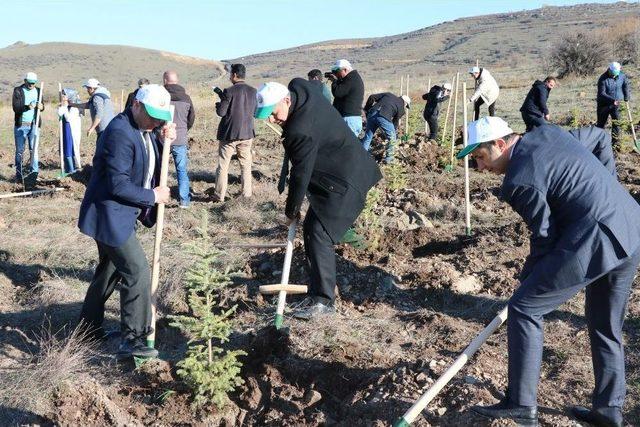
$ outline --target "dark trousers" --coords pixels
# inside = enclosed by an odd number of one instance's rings
[[[522,117],[524,122],[526,126],[526,132],[530,131],[535,127],[543,125],[548,123],[544,117],[533,115],[526,112],[521,112]]]
[[[611,116],[612,122],[612,144],[616,146],[619,142],[620,125],[619,127],[620,114],[619,107],[612,104],[610,105],[598,106],[597,111],[597,122],[596,126],[600,128],[604,128],[608,120],[609,116]]]
[[[590,340],[595,381],[592,402],[594,408],[613,407],[622,407],[626,393],[624,355],[622,336],[623,321],[632,283],[640,260],[640,250],[633,255],[624,259],[622,263],[596,280],[562,288],[539,286],[533,283],[527,283],[516,290],[508,305],[508,352],[509,356],[508,381],[508,394],[511,402],[523,406],[537,406],[537,386],[539,378],[543,348],[543,316],[553,311],[584,288],[586,293],[585,314]]]
[[[129,339],[140,339],[145,337],[150,333],[151,311],[150,287],[151,281],[149,265],[144,252],[134,232],[122,246],[116,248],[96,241],[99,255],[99,261],[84,301],[80,320],[94,333],[98,335],[103,332],[102,325],[104,318],[105,304],[113,292],[117,283],[120,282],[120,297],[121,327],[122,337]]]
[[[475,101],[474,106],[474,120],[478,120],[479,119],[480,111],[480,106],[484,104],[484,100],[481,98],[479,98]],[[495,105],[497,101],[488,106],[489,115],[491,116],[495,116]]]
[[[429,128],[429,139],[434,140],[436,140],[437,136],[438,128],[438,114],[434,114],[432,115],[425,116],[425,119],[428,124]]]
[[[310,270],[310,285],[308,296],[312,297],[316,302],[320,302],[324,304],[333,304],[335,297],[336,275],[336,256],[333,242],[312,208],[308,209],[303,226],[303,233],[305,252]]]

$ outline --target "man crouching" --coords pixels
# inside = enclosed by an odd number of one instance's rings
[[[281,84],[272,82],[264,84],[257,93],[258,107],[254,116],[259,119],[266,119],[283,127],[283,142],[286,164],[291,161],[291,171],[285,212],[288,226],[299,217],[302,204],[306,193],[310,204],[304,222],[303,231],[305,251],[310,269],[309,296],[293,314],[296,318],[308,320],[317,315],[334,313],[336,274],[335,245],[354,222],[363,208],[367,193],[382,177],[380,171],[373,158],[367,153],[336,110],[322,98],[322,94],[309,82],[300,78],[294,78],[287,87]]]

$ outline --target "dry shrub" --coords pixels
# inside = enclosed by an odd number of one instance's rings
[[[602,38],[610,42],[610,47],[612,54],[612,58],[624,65],[629,64],[640,64],[640,18],[636,17],[628,17],[603,31]]]
[[[0,372],[0,419],[7,421],[11,424],[20,423],[25,414],[44,414],[49,411],[54,391],[63,384],[76,382],[81,378],[91,374],[93,377],[97,373],[90,363],[95,354],[95,346],[87,343],[85,332],[79,328],[74,329],[68,336],[64,336],[64,331],[51,332],[50,327],[42,327],[41,332],[37,333],[34,341],[38,349],[37,353],[32,356],[31,360],[14,369]]]
[[[580,32],[563,35],[559,40],[552,48],[549,59],[550,65],[557,70],[557,75],[561,78],[569,75],[586,76],[590,75],[600,66],[605,62],[607,55],[607,49],[603,40],[599,37],[590,33]]]

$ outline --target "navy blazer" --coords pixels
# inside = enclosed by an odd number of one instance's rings
[[[136,220],[139,216],[143,224],[149,227],[155,223],[155,196],[153,190],[143,188],[148,163],[145,146],[139,130],[134,120],[130,108],[113,119],[98,140],[94,158],[92,175],[81,204],[78,225],[81,232],[108,246],[118,247],[125,243],[135,230]],[[150,133],[156,159],[154,175],[155,182],[159,182],[161,145],[154,134]]]
[[[594,279],[611,270],[640,248],[640,206],[607,168],[582,144],[577,145],[574,136],[556,126],[543,125],[524,135],[514,147],[501,189],[501,198],[512,206],[523,219],[531,231],[530,251],[520,277],[523,286],[538,286],[545,289],[564,288]]]
[[[613,176],[617,178],[617,173],[612,145],[612,139],[610,133],[596,126],[590,126],[571,130],[568,132],[577,139],[579,143],[594,155],[607,169]]]

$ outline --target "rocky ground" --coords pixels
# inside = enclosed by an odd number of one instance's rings
[[[450,149],[427,142],[422,134],[413,135],[398,151],[398,167],[385,169],[385,178],[378,186],[366,212],[359,218],[356,229],[367,247],[338,246],[338,287],[337,316],[309,324],[286,317],[284,331],[272,329],[275,301],[257,294],[258,285],[277,282],[284,257],[283,249],[255,250],[226,248],[219,261],[238,273],[223,296],[226,305],[238,305],[230,348],[244,350],[242,377],[244,381],[225,408],[192,409],[189,391],[176,374],[176,363],[184,356],[187,338],[168,324],[167,315],[187,312],[183,275],[193,260],[183,246],[194,239],[204,211],[209,215],[211,235],[217,244],[284,242],[286,235],[282,214],[284,199],[275,189],[282,151],[278,141],[264,130],[256,141],[255,198],[241,200],[237,175],[231,178],[231,198],[224,204],[210,202],[214,183],[215,141],[200,136],[191,142],[193,207],[185,212],[172,203],[167,210],[159,299],[158,347],[162,357],[139,368],[115,362],[111,355],[117,342],[83,350],[89,356],[76,361],[77,350],[64,344],[76,320],[97,259],[94,243],[76,230],[77,212],[90,171],[88,167],[73,177],[57,182],[55,146],[43,147],[43,180],[37,188],[60,186],[67,190],[54,195],[0,200],[0,379],[2,383],[0,414],[7,424],[20,422],[50,425],[306,425],[384,426],[394,422],[430,386],[481,329],[496,315],[518,283],[516,278],[528,250],[528,230],[508,206],[496,199],[499,178],[471,171],[472,234],[465,235],[462,163],[446,173]],[[588,404],[593,379],[581,293],[547,318],[539,399],[543,426],[574,426],[566,408],[576,402]],[[467,411],[472,404],[496,402],[506,383],[506,334],[502,327],[427,408],[415,425],[454,426],[509,425],[502,422],[490,424]],[[640,291],[634,287],[626,325],[628,394],[625,410],[630,426],[640,419]],[[636,153],[618,153],[619,180],[640,200],[640,168]],[[0,193],[19,191],[18,185],[10,183],[12,152],[4,148],[0,156]],[[300,231],[295,247],[291,279],[292,283],[307,283]],[[139,230],[139,238],[151,258],[154,230]],[[108,306],[108,324],[117,325],[119,300],[115,294]],[[378,140],[373,155],[382,156]]]

